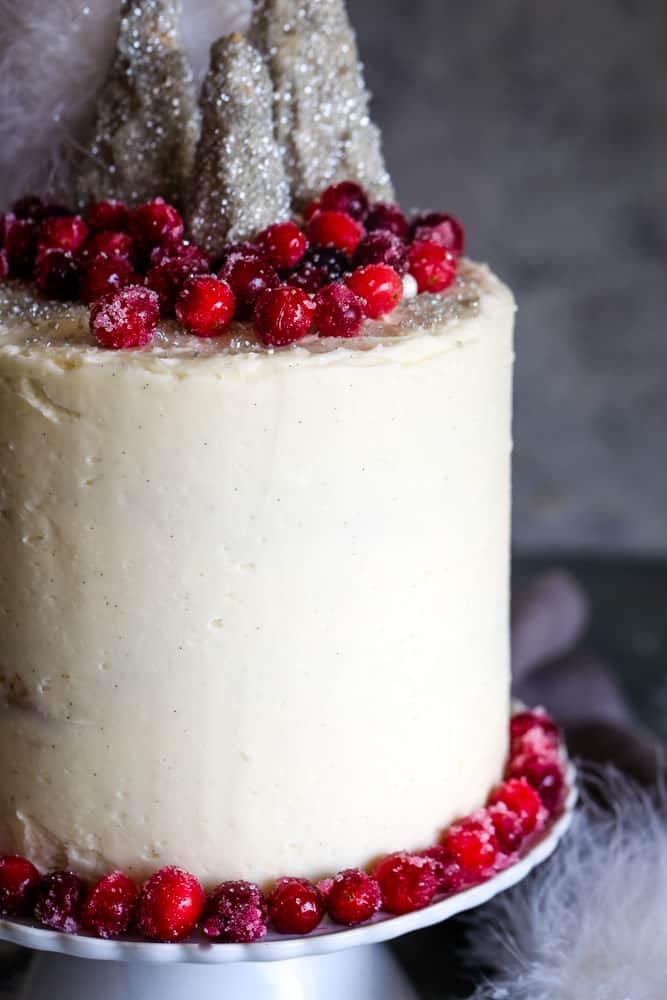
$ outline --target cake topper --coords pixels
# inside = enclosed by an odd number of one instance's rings
[[[364,83],[354,33],[347,15],[344,0],[257,0],[249,36],[267,58],[275,90],[275,127],[291,186],[294,206],[301,209],[329,184],[348,179],[359,181],[376,199],[393,200],[393,189],[382,158],[379,129],[369,119],[369,95]]]
[[[133,204],[148,199],[158,193],[176,204],[182,204],[188,175],[191,169],[198,128],[198,123],[191,71],[183,49],[180,30],[181,0],[123,0],[117,44],[108,80],[101,95],[95,128],[79,178],[78,191],[80,203],[107,197],[121,198]]]
[[[212,254],[218,254],[225,243],[247,239],[270,224],[290,217],[290,194],[279,147],[275,138],[272,112],[273,92],[269,73],[259,52],[241,34],[233,34],[214,43],[212,47],[210,69],[204,82],[201,99],[202,131],[189,188],[189,230],[193,238]]]

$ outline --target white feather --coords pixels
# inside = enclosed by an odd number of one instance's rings
[[[606,812],[589,799],[553,859],[532,877],[483,911],[471,929],[471,960],[498,971],[493,981],[481,986],[470,1000],[659,1000],[667,995],[667,799],[664,792],[652,797],[614,772],[606,772],[600,785],[615,803],[612,813]]]
[[[0,207],[8,205],[15,197],[27,193],[49,194],[67,200],[71,186],[70,172],[93,120],[97,98],[105,80],[116,39],[120,0],[0,0]],[[221,34],[246,27],[251,0],[184,0],[184,41],[198,80],[204,75],[211,43]]]

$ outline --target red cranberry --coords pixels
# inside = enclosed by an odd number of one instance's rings
[[[165,316],[174,314],[177,300],[185,284],[193,275],[205,272],[208,268],[208,259],[203,260],[197,253],[180,257],[163,256],[159,263],[152,265],[146,274],[146,285],[158,294],[160,300],[161,314]]]
[[[532,730],[537,730],[539,734],[545,738],[545,744],[557,747],[561,741],[561,734],[557,725],[543,709],[537,708],[530,710],[526,710],[515,714],[510,721],[510,741],[512,754],[518,748],[523,737]]]
[[[74,873],[67,871],[61,871],[45,875],[38,884],[34,914],[37,920],[47,927],[67,933],[76,933],[79,928],[79,921],[86,891],[86,886],[82,879]]]
[[[288,284],[313,294],[321,287],[332,282],[340,280],[351,268],[350,260],[346,254],[332,247],[324,247],[316,246],[309,249],[300,265],[287,279]]]
[[[196,275],[187,279],[177,299],[175,308],[178,319],[191,333],[201,337],[213,337],[221,335],[233,319],[236,304],[234,294],[228,283],[211,275]]]
[[[489,798],[489,805],[500,803],[504,804],[510,812],[516,815],[520,821],[522,832],[526,834],[532,833],[540,823],[542,812],[541,800],[535,789],[526,781],[522,779],[512,778],[504,782],[493,791]]]
[[[380,230],[369,234],[360,242],[353,259],[354,267],[358,268],[371,264],[385,264],[393,268],[401,277],[406,274],[408,265],[407,258],[407,248],[401,239],[389,231]]]
[[[323,210],[316,213],[310,220],[308,224],[308,235],[312,244],[326,246],[332,246],[350,255],[353,254],[363,235],[363,227],[351,216],[343,212]]]
[[[513,854],[518,851],[524,841],[525,835],[520,817],[515,813],[511,812],[503,802],[488,807],[488,814],[491,820],[500,850],[506,854]]]
[[[420,852],[420,856],[427,857],[432,861],[438,884],[438,893],[452,894],[460,890],[464,882],[463,871],[460,864],[451,851],[443,845],[439,844],[430,847]]]
[[[452,825],[444,834],[442,842],[460,865],[466,882],[471,883],[479,882],[492,874],[498,851],[498,844],[493,825],[485,809]]]
[[[0,280],[2,280],[8,275],[9,271],[9,261],[8,257],[7,252],[4,248],[0,248]]]
[[[320,210],[330,210],[347,214],[357,221],[363,222],[369,210],[369,201],[366,193],[359,183],[351,181],[345,181],[330,186],[322,192],[319,201]]]
[[[44,205],[43,200],[39,197],[35,195],[27,195],[20,198],[14,202],[11,208],[11,212],[19,219],[38,219],[42,217],[42,212]]]
[[[267,906],[261,891],[257,885],[242,880],[222,882],[207,898],[204,910],[203,930],[205,935],[212,939],[224,942],[247,943],[256,941],[265,935],[268,916]]]
[[[364,313],[369,318],[378,318],[392,311],[399,303],[403,296],[403,284],[400,277],[393,268],[383,264],[371,264],[356,270],[346,278],[346,283],[361,301]]]
[[[88,227],[82,218],[76,214],[71,216],[59,216],[45,219],[40,225],[38,233],[38,242],[40,249],[58,249],[75,253],[82,249],[88,237]]]
[[[266,260],[263,249],[256,244],[248,242],[227,243],[223,248],[219,256],[214,262],[213,269],[218,271],[230,260],[239,257]]]
[[[25,858],[16,855],[0,857],[0,916],[20,917],[30,915],[33,909],[37,888],[40,881],[39,873],[33,864]]]
[[[377,880],[358,869],[350,869],[339,873],[332,879],[327,894],[327,910],[329,915],[335,922],[349,926],[354,926],[369,920],[379,908],[381,901],[381,891]]]
[[[167,240],[180,240],[183,235],[184,229],[183,221],[175,207],[166,203],[163,198],[159,197],[140,206],[130,217],[128,225],[130,234],[141,244],[149,247],[153,247]]]
[[[298,878],[280,878],[268,897],[268,912],[274,927],[278,932],[288,934],[306,934],[313,930],[321,921],[324,914],[324,904],[318,889],[309,880]]]
[[[270,264],[279,269],[290,269],[296,266],[303,258],[308,247],[308,242],[304,233],[295,223],[288,221],[270,226],[259,234],[256,239],[256,243]]]
[[[253,315],[254,328],[265,346],[285,346],[301,339],[310,331],[314,320],[315,304],[308,294],[298,288],[284,286],[264,292],[256,304]]]
[[[314,319],[320,335],[324,337],[354,337],[359,331],[363,323],[364,316],[361,302],[350,288],[340,283],[333,283],[325,286],[318,291],[315,297],[316,309]]]
[[[80,277],[79,266],[71,252],[58,248],[44,248],[39,251],[35,265],[35,282],[40,291],[49,298],[64,301],[72,301],[77,299],[79,295],[79,283]]]
[[[416,280],[419,292],[437,293],[443,291],[452,284],[457,270],[457,256],[436,243],[428,241],[420,241],[412,244],[408,250],[408,260],[409,272]]]
[[[434,242],[458,256],[464,251],[464,231],[460,222],[453,216],[443,213],[429,213],[417,216],[411,223],[409,233],[410,237],[413,242],[429,241]]]
[[[558,811],[562,804],[565,788],[565,783],[562,765],[558,758],[552,755],[541,755],[523,754],[511,759],[506,770],[505,778],[523,778],[535,789],[548,813],[552,815]]]
[[[137,277],[129,260],[123,256],[115,255],[99,254],[84,263],[81,273],[79,296],[82,302],[89,305],[111,292],[137,282]]]
[[[129,223],[130,215],[129,209],[122,201],[111,199],[98,202],[90,206],[86,215],[86,221],[90,230],[94,232],[109,231],[118,232],[125,231]]]
[[[115,292],[109,293],[92,305],[90,317],[91,331],[100,346],[114,349],[143,347],[151,341],[159,320],[159,299],[155,292],[140,285],[130,285]]]
[[[10,270],[13,275],[20,277],[29,277],[33,273],[37,251],[37,229],[32,219],[20,219],[10,212],[4,219],[4,248],[7,254]]]
[[[210,271],[210,257],[202,248],[188,241],[180,240],[169,240],[156,247],[151,251],[149,261],[151,266],[159,265],[168,259],[176,259],[187,262],[191,265],[193,273],[204,273]]]
[[[201,886],[195,877],[178,867],[170,866],[158,870],[144,885],[140,895],[137,919],[137,924],[142,933],[151,940],[167,942],[179,941],[189,936],[195,928],[203,911],[205,897]]]
[[[126,931],[131,923],[138,903],[139,891],[134,881],[121,871],[116,871],[101,879],[88,893],[81,914],[81,924],[89,931],[103,938],[113,938]]]
[[[382,906],[387,911],[396,914],[402,914],[423,908],[431,902],[438,888],[438,880],[434,864],[429,858],[406,852],[397,852],[387,856],[378,863],[373,873],[379,883],[382,894]]]
[[[237,306],[237,315],[242,318],[247,318],[251,316],[256,303],[263,293],[280,285],[280,279],[274,267],[263,259],[233,255],[223,266],[219,273],[220,277],[227,281],[235,295]]]
[[[92,258],[101,253],[130,258],[134,247],[134,241],[127,233],[121,232],[104,231],[94,234],[83,249],[82,255],[84,259]]]
[[[397,204],[378,202],[372,206],[364,222],[365,228],[370,232],[380,230],[389,231],[403,240],[406,236],[408,231],[408,223],[403,213]]]

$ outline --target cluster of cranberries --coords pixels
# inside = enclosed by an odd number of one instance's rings
[[[0,221],[0,274],[32,279],[45,297],[67,301],[79,300],[90,307],[90,327],[99,345],[110,348],[138,348],[151,342],[160,318],[176,317],[191,334],[211,338],[222,334],[233,319],[251,321],[262,344],[271,347],[289,345],[315,330],[322,336],[350,338],[358,334],[366,318],[377,319],[391,312],[403,298],[406,274],[418,292],[440,293],[453,282],[464,241],[463,228],[454,217],[440,213],[419,215],[408,221],[397,204],[371,203],[364,189],[355,182],[348,181],[328,187],[306,211],[302,227],[290,221],[276,223],[259,233],[253,241],[226,245],[217,261],[184,237],[184,224],[177,210],[159,197],[131,211],[120,201],[96,202],[84,217],[34,197],[21,198]]]
[[[267,897],[256,884],[241,880],[222,882],[207,897],[196,878],[178,867],[166,867],[153,874],[141,889],[120,870],[106,876],[90,888],[73,872],[60,871],[41,876],[31,862],[19,856],[0,857],[0,915],[12,917],[34,916],[43,926],[71,933],[82,930],[109,939],[134,927],[150,940],[168,942],[186,939],[199,924],[211,941],[246,943],[261,939],[269,925],[282,934],[305,934],[313,930],[326,914],[335,922],[351,927],[367,921],[381,908],[392,914],[403,914],[428,906],[437,895],[449,895],[481,882],[510,865],[562,807],[565,785],[560,732],[542,709],[515,714],[511,722],[511,747],[504,782],[491,792],[487,805],[446,829],[439,843],[418,853],[402,851],[383,857],[370,873],[351,868],[316,884],[294,877],[279,879]]]

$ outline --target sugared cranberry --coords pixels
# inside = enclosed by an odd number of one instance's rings
[[[82,259],[91,259],[101,253],[130,258],[133,251],[134,242],[131,236],[125,232],[101,231],[92,236],[82,250]]]
[[[193,275],[205,272],[208,268],[208,259],[203,259],[197,254],[179,257],[163,256],[159,263],[153,264],[149,269],[146,275],[146,285],[156,292],[160,300],[161,315],[165,316],[172,315],[175,310],[177,300],[185,284]]]
[[[49,298],[64,301],[72,301],[78,298],[80,274],[79,266],[72,252],[55,247],[40,249],[36,260],[34,276],[36,285],[44,295]]]
[[[193,243],[183,240],[168,240],[152,249],[148,263],[152,266],[158,265],[169,259],[177,259],[189,263],[193,273],[204,273],[210,271],[210,257],[202,248]]]
[[[115,292],[110,293],[93,304],[91,308],[90,323],[91,331],[100,346],[113,349],[134,348],[144,346],[151,341],[159,320],[159,299],[155,292],[140,285],[130,285]]]
[[[33,273],[37,251],[37,227],[32,219],[21,219],[10,213],[4,217],[4,248],[7,254],[10,271],[13,275],[20,277],[29,277]]]
[[[278,932],[288,934],[306,934],[313,930],[321,921],[324,914],[324,904],[317,887],[307,880],[299,878],[280,878],[270,894],[268,900],[268,912],[274,927]]]
[[[18,219],[38,219],[42,217],[41,213],[44,206],[43,200],[39,196],[33,195],[26,195],[16,200],[11,207],[11,211]]]
[[[382,896],[379,884],[377,880],[358,869],[350,869],[338,873],[332,880],[328,889],[326,905],[328,914],[335,922],[349,926],[355,926],[371,918],[380,906]]]
[[[333,283],[325,286],[318,291],[315,297],[316,310],[315,315],[315,323],[321,337],[341,337],[345,338],[354,337],[359,331],[363,323],[364,315],[361,303],[352,290],[342,283]]]
[[[389,912],[396,914],[406,913],[423,908],[431,902],[438,888],[438,880],[434,864],[430,858],[406,852],[398,852],[389,855],[382,859],[375,868],[373,874],[379,883],[382,895],[382,907]]]
[[[102,253],[85,262],[82,267],[80,280],[79,297],[84,304],[91,304],[111,292],[137,282],[137,277],[129,260],[123,256],[115,255],[109,255]]]
[[[465,240],[463,226],[455,217],[444,213],[429,213],[420,215],[413,219],[410,226],[409,235],[413,242],[429,241],[434,242],[458,256],[463,252]]]
[[[360,242],[353,259],[354,267],[358,268],[371,264],[385,264],[393,268],[402,277],[407,273],[407,248],[402,240],[394,234],[386,230],[381,230],[369,234]]]
[[[87,894],[81,914],[81,924],[89,931],[103,938],[113,938],[126,931],[130,925],[138,903],[139,891],[133,880],[121,871],[115,871],[101,879]]]
[[[266,259],[262,248],[256,244],[247,241],[243,242],[231,243],[225,245],[220,254],[214,262],[213,269],[218,271],[230,260],[238,257],[260,259],[264,260]]]
[[[50,928],[67,933],[76,933],[79,927],[80,916],[86,892],[86,886],[82,879],[71,871],[59,871],[44,876],[38,885],[34,912],[37,921]]]
[[[45,219],[41,224],[38,231],[38,244],[41,249],[58,249],[75,253],[82,249],[88,237],[88,227],[82,218],[76,214],[69,216],[59,216]]]
[[[369,318],[378,318],[392,311],[401,301],[403,294],[403,285],[400,277],[393,268],[383,264],[371,264],[356,270],[346,278],[346,283],[361,301],[365,316]]]
[[[90,206],[86,215],[86,221],[90,230],[94,232],[109,231],[120,232],[125,230],[129,224],[130,213],[127,207],[122,201],[111,199],[98,202]]]
[[[165,202],[163,198],[157,197],[153,201],[143,204],[130,216],[128,227],[130,234],[142,245],[148,247],[154,247],[167,240],[179,240],[183,237],[184,227],[181,217],[176,208]]]
[[[4,248],[0,248],[0,280],[2,280],[8,275],[9,271],[9,261],[7,253]]]
[[[353,181],[344,181],[327,187],[322,193],[319,200],[321,210],[330,210],[345,213],[360,222],[364,221],[369,209],[369,201],[366,193],[362,186]]]
[[[364,222],[365,227],[369,232],[381,230],[389,231],[404,240],[408,231],[408,223],[398,204],[379,202],[372,206]]]
[[[421,856],[429,858],[433,862],[438,885],[438,892],[448,894],[457,893],[464,883],[464,875],[460,864],[450,850],[442,844],[438,844],[419,852]]]
[[[287,279],[288,284],[313,294],[320,288],[327,284],[340,280],[351,268],[350,258],[343,252],[332,247],[315,246],[310,248],[299,266]]]
[[[487,811],[493,826],[500,850],[506,854],[513,854],[519,850],[525,837],[521,820],[517,814],[510,811],[503,802],[489,806]]]
[[[213,337],[221,335],[233,319],[236,304],[234,294],[228,283],[211,275],[196,275],[187,279],[177,299],[175,309],[178,320],[192,333],[201,337]]]
[[[285,346],[301,339],[310,331],[314,320],[315,304],[308,294],[298,288],[284,286],[265,292],[259,299],[254,309],[253,320],[255,329],[263,344],[267,346]]]
[[[0,916],[20,917],[31,915],[40,878],[39,872],[31,862],[18,855],[0,857]]]
[[[520,747],[522,738],[533,729],[545,738],[545,744],[557,747],[561,740],[561,734],[557,725],[543,709],[536,708],[531,710],[526,710],[515,714],[510,721],[510,733],[511,753],[515,753]]]
[[[267,906],[261,891],[257,885],[242,880],[222,882],[207,898],[204,909],[203,930],[205,935],[214,940],[237,943],[247,943],[258,940],[265,934],[268,915]]]
[[[493,825],[486,810],[479,810],[474,814],[452,825],[445,833],[441,842],[460,865],[463,872],[465,882],[470,883],[478,882],[488,877],[492,872],[498,853],[498,843]]]
[[[229,284],[236,298],[237,308],[237,315],[241,318],[246,318],[251,316],[256,303],[263,293],[280,285],[280,279],[274,267],[263,259],[236,255],[229,258],[220,271],[219,276]]]
[[[279,269],[290,269],[298,265],[303,258],[308,247],[308,242],[306,236],[296,224],[290,221],[286,221],[270,226],[259,234],[256,239],[256,244],[262,251],[269,263]]]
[[[492,806],[498,803],[504,804],[510,812],[518,816],[524,834],[532,833],[540,824],[543,812],[540,797],[534,788],[525,780],[518,778],[513,778],[505,781],[493,790],[489,798],[489,805]]]
[[[137,924],[142,933],[151,940],[167,942],[181,940],[190,935],[197,925],[203,910],[205,898],[201,886],[195,877],[178,867],[170,866],[158,870],[144,885],[140,895],[137,918]]]
[[[562,804],[565,787],[565,782],[562,764],[558,757],[552,754],[545,755],[521,754],[511,759],[506,770],[505,778],[522,778],[532,786],[538,794],[544,807],[550,815],[556,813]]]
[[[457,270],[457,258],[455,254],[436,243],[428,241],[420,241],[412,244],[408,250],[408,263],[409,271],[417,282],[419,292],[437,293],[443,291],[452,284]]]
[[[316,213],[310,220],[308,224],[308,236],[313,245],[332,246],[352,256],[362,238],[364,231],[362,226],[348,214],[343,212],[322,210]]]

